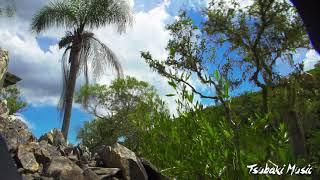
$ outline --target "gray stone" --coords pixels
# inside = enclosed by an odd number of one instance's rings
[[[103,148],[100,152],[100,156],[105,166],[105,167],[120,168],[122,172],[124,179],[130,180],[131,179],[147,180],[148,178],[147,174],[142,164],[138,158],[136,157],[135,153],[123,146],[117,143],[112,146],[110,146]]]
[[[61,153],[56,149],[58,148],[49,144],[45,141],[42,141],[39,143],[40,147],[41,147],[47,151],[50,155],[52,157],[61,156]]]
[[[85,179],[88,180],[100,180],[100,178],[95,172],[88,168],[84,170],[83,173]]]
[[[39,147],[38,144],[34,143],[28,143],[30,144],[23,145],[19,145],[18,150],[17,157],[21,164],[23,168],[27,171],[31,172],[35,172],[39,171],[40,167],[40,166],[36,160],[36,159],[33,152],[34,152],[35,149]]]
[[[41,141],[45,141],[50,144],[53,144],[53,137],[51,133],[47,133],[43,135],[39,138],[39,143]]]
[[[65,157],[53,157],[53,158],[49,166],[46,170],[46,174],[51,177],[62,180],[75,180],[73,179],[80,180],[84,180],[83,170],[69,159]]]
[[[8,51],[6,51],[2,49],[0,49],[0,90],[2,89],[5,79],[8,67],[8,63],[9,59]]]
[[[51,145],[57,146],[57,147],[61,145],[65,146],[66,144],[66,142],[64,137],[62,133],[59,129],[54,129],[49,132],[43,135],[39,138],[39,141],[45,141],[49,143]]]
[[[7,145],[10,152],[14,153],[16,152],[19,145],[20,144],[26,144],[26,143],[34,141],[36,139],[29,130],[26,124],[23,122],[18,118],[14,116],[9,116],[5,118],[4,117],[0,117],[0,132],[2,135],[6,140]]]
[[[89,168],[98,175],[106,175],[106,177],[114,176],[115,175],[121,171],[121,169],[119,168],[107,168],[95,167],[91,167],[93,168]]]
[[[148,175],[148,178],[152,180],[165,180],[165,179],[169,180],[169,178],[164,176],[165,175],[162,175],[160,171],[152,164],[150,162],[143,158],[140,158],[140,160],[144,167]]]

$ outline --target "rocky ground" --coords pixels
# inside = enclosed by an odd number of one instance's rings
[[[72,146],[74,145],[67,144],[61,132],[57,129],[53,129],[52,131],[45,134],[38,139],[31,133],[26,124],[21,121],[17,116],[8,116],[8,110],[6,106],[6,102],[0,102],[0,134],[5,138],[8,148],[20,174],[22,175],[23,179],[30,180],[36,179],[43,180],[52,180],[56,179],[63,180],[101,180],[99,179],[107,180],[111,179],[142,180],[151,179],[153,180],[168,179],[159,173],[159,171],[148,161],[136,156],[134,152],[117,143],[112,146],[101,147],[99,153],[92,154],[87,148],[81,145]]]

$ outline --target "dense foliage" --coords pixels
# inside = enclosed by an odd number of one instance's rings
[[[85,104],[84,100],[88,100],[86,108],[89,112],[95,115],[96,119],[90,122],[86,122],[83,128],[79,131],[78,138],[93,151],[95,151],[102,145],[111,145],[120,140],[124,145],[133,150],[138,152],[140,144],[143,143],[142,134],[150,129],[155,120],[155,116],[160,116],[164,117],[170,115],[163,102],[156,93],[155,89],[146,82],[139,81],[131,77],[127,77],[124,79],[118,79],[113,81],[110,86],[101,85],[83,86],[77,94],[77,101]]]
[[[148,52],[140,53],[152,70],[167,78],[169,84],[177,93],[167,95],[176,99],[177,107],[177,115],[171,116],[158,110],[151,113],[141,108],[137,116],[126,116],[128,112],[122,104],[120,88],[114,94],[102,93],[109,88],[104,87],[96,92],[95,99],[101,100],[106,106],[101,108],[112,114],[107,116],[112,121],[107,121],[99,118],[87,124],[79,133],[80,138],[96,139],[101,137],[95,137],[99,127],[111,129],[108,133],[118,130],[131,131],[122,126],[115,127],[113,123],[117,124],[118,120],[117,114],[121,114],[121,121],[126,122],[139,136],[139,141],[133,141],[128,145],[155,164],[163,173],[172,178],[185,179],[245,179],[254,178],[249,173],[247,166],[253,164],[263,166],[267,163],[271,165],[296,164],[300,166],[313,166],[312,179],[319,179],[320,160],[319,141],[320,143],[319,100],[320,69],[318,64],[314,70],[304,72],[302,64],[295,64],[293,56],[298,48],[309,48],[309,43],[301,20],[292,5],[287,0],[258,0],[244,8],[240,8],[240,4],[233,0],[229,1],[219,0],[212,3],[210,7],[204,11],[207,18],[201,26],[196,26],[187,13],[182,12],[175,22],[166,27],[171,36],[166,49],[169,55],[166,60],[157,60]],[[291,67],[289,75],[282,75],[276,68],[279,61],[287,62]],[[287,177],[293,179],[300,179],[289,175],[284,176],[262,175],[262,179],[283,179]],[[147,114],[152,114],[151,118],[142,118],[143,111]],[[96,91],[90,90],[83,89],[84,94]],[[160,107],[147,103],[151,109]],[[115,104],[116,111],[108,106]],[[82,139],[83,143],[90,146],[88,141]],[[200,85],[194,86],[194,81],[198,81]],[[124,99],[133,95],[125,94]],[[119,135],[114,138],[113,142],[119,139]],[[106,138],[111,134],[101,134]],[[240,87],[245,87],[243,91],[239,91]],[[305,179],[312,177],[304,175]],[[106,141],[101,144],[110,144]],[[136,103],[133,107],[139,107]],[[91,111],[99,117],[95,111]]]
[[[27,104],[21,97],[19,89],[15,86],[9,86],[9,87],[2,89],[0,95],[0,99],[2,100],[6,100],[7,102],[7,106],[9,110],[9,114],[12,115],[12,114],[21,112],[27,105]]]

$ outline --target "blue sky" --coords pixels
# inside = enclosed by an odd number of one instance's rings
[[[60,37],[64,35],[64,29],[53,29],[38,35],[30,31],[30,22],[33,14],[42,6],[49,1],[43,0],[17,0],[17,13],[16,17],[9,19],[0,19],[0,46],[9,50],[10,56],[9,71],[18,75],[23,79],[18,85],[22,92],[23,97],[29,104],[26,110],[21,113],[22,117],[27,121],[34,134],[38,137],[51,129],[61,127],[61,121],[56,107],[61,91],[61,69],[60,60],[63,50],[58,50],[57,43]],[[120,36],[116,31],[114,27],[106,27],[94,31],[97,37],[114,51],[118,56],[122,63],[125,75],[133,76],[140,80],[146,81],[155,86],[158,92],[167,103],[171,110],[175,111],[176,106],[173,99],[165,96],[167,94],[175,92],[168,84],[166,79],[151,71],[148,66],[140,57],[140,51],[144,51],[148,50],[158,59],[162,59],[166,57],[165,47],[169,38],[169,34],[165,29],[165,25],[173,21],[181,8],[185,9],[197,25],[203,20],[200,12],[201,8],[207,5],[207,0],[131,0],[135,13],[135,21],[133,27],[128,29],[127,33]],[[77,130],[82,126],[84,121],[88,121],[93,118],[83,110],[79,105],[75,105],[72,114],[69,141],[75,144]],[[307,66],[310,67],[317,61],[318,57],[315,52],[298,52],[296,59],[299,60],[305,59]],[[97,83],[108,84],[114,77],[113,71],[108,71]],[[280,65],[281,71],[286,72],[286,66]],[[76,88],[78,88],[83,80],[80,78]]]
[[[32,16],[39,8],[48,2],[44,0],[31,0],[27,3],[22,0],[17,0],[17,8],[16,17],[9,19],[0,19],[0,46],[10,51],[10,58],[9,71],[15,73],[23,79],[18,85],[22,92],[23,97],[29,104],[25,111],[21,112],[21,115],[28,123],[33,133],[38,137],[53,128],[60,128],[62,123],[56,107],[61,91],[61,78],[60,59],[62,51],[57,48],[57,43],[59,39],[64,33],[64,29],[54,29],[38,35],[34,33],[30,32],[30,23]],[[106,44],[110,46],[123,61],[124,70],[126,75],[135,76],[137,79],[144,80],[155,86],[159,93],[166,100],[165,94],[172,93],[173,89],[167,84],[167,80],[152,72],[144,62],[140,59],[140,51],[148,50],[156,57],[163,58],[167,55],[164,49],[169,38],[169,34],[165,29],[166,24],[172,22],[178,13],[179,9],[183,8],[189,11],[190,15],[198,22],[202,18],[197,11],[206,5],[206,1],[200,0],[184,1],[186,0],[135,0],[130,4],[134,4],[135,18],[135,24],[125,35],[119,36],[115,31],[113,27],[107,27],[104,29],[95,31],[95,34]],[[93,117],[88,114],[78,105],[73,108],[69,138],[70,142],[75,143],[77,130],[82,126],[84,121],[89,121]],[[111,70],[98,82],[108,84],[114,77]],[[166,99],[170,109],[174,111],[175,107],[174,100]],[[79,88],[82,79],[76,86]],[[147,71],[149,75],[146,78],[145,74]]]

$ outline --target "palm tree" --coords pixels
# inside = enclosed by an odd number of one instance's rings
[[[68,29],[65,36],[60,39],[59,47],[65,49],[62,59],[63,85],[63,90],[58,107],[63,117],[62,134],[67,138],[69,129],[71,112],[76,81],[78,76],[83,73],[85,77],[85,83],[89,84],[88,71],[88,66],[90,62],[94,78],[100,77],[108,64],[116,70],[118,77],[122,77],[122,68],[115,54],[104,44],[95,37],[93,33],[88,30],[112,24],[116,24],[119,34],[123,33],[132,22],[132,12],[128,3],[124,0],[62,0],[60,1],[51,2],[38,11],[34,16],[32,20],[32,30],[38,33],[46,30],[51,27],[62,27]]]

